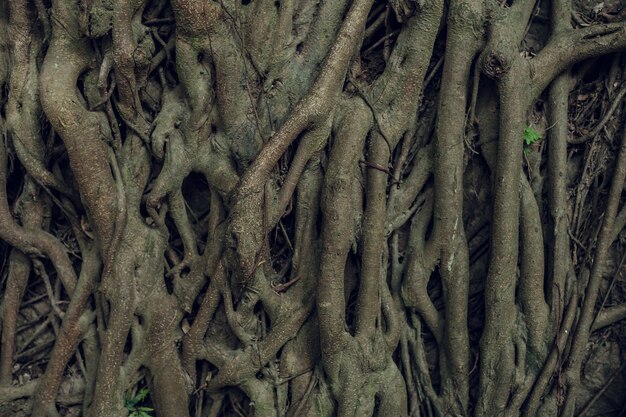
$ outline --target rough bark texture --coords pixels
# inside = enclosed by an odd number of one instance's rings
[[[214,417],[219,416],[289,417],[426,416],[525,416],[624,415],[626,403],[614,395],[626,378],[626,281],[624,277],[626,146],[626,14],[619,2],[422,0],[13,0],[0,2],[0,416]]]

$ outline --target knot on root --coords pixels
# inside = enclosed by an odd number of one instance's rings
[[[496,52],[491,52],[484,58],[483,65],[483,69],[486,75],[493,79],[500,79],[503,75],[509,71],[510,65],[506,57]]]

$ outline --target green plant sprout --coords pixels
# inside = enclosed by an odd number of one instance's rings
[[[533,128],[529,125],[527,125],[524,130],[524,151],[525,155],[529,154],[530,150],[529,146],[541,140],[541,135]]]
[[[149,393],[149,388],[143,388],[134,396],[130,396],[127,392],[125,400],[125,407],[129,412],[129,417],[153,417],[150,413],[153,409],[153,408],[142,406],[138,406],[138,404],[145,400]]]

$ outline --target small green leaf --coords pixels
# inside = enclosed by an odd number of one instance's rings
[[[129,417],[153,417],[149,412],[154,411],[154,409],[149,407],[141,406],[136,406],[143,401],[148,397],[149,393],[149,388],[143,388],[132,398],[129,393],[126,393],[125,402],[125,408],[130,412]]]
[[[524,137],[525,145],[530,145],[540,140],[541,140],[541,136],[535,129],[528,125],[524,130]]]
[[[144,400],[148,395],[149,393],[149,389],[147,388],[142,388],[135,397],[134,399],[136,402],[140,402]]]

